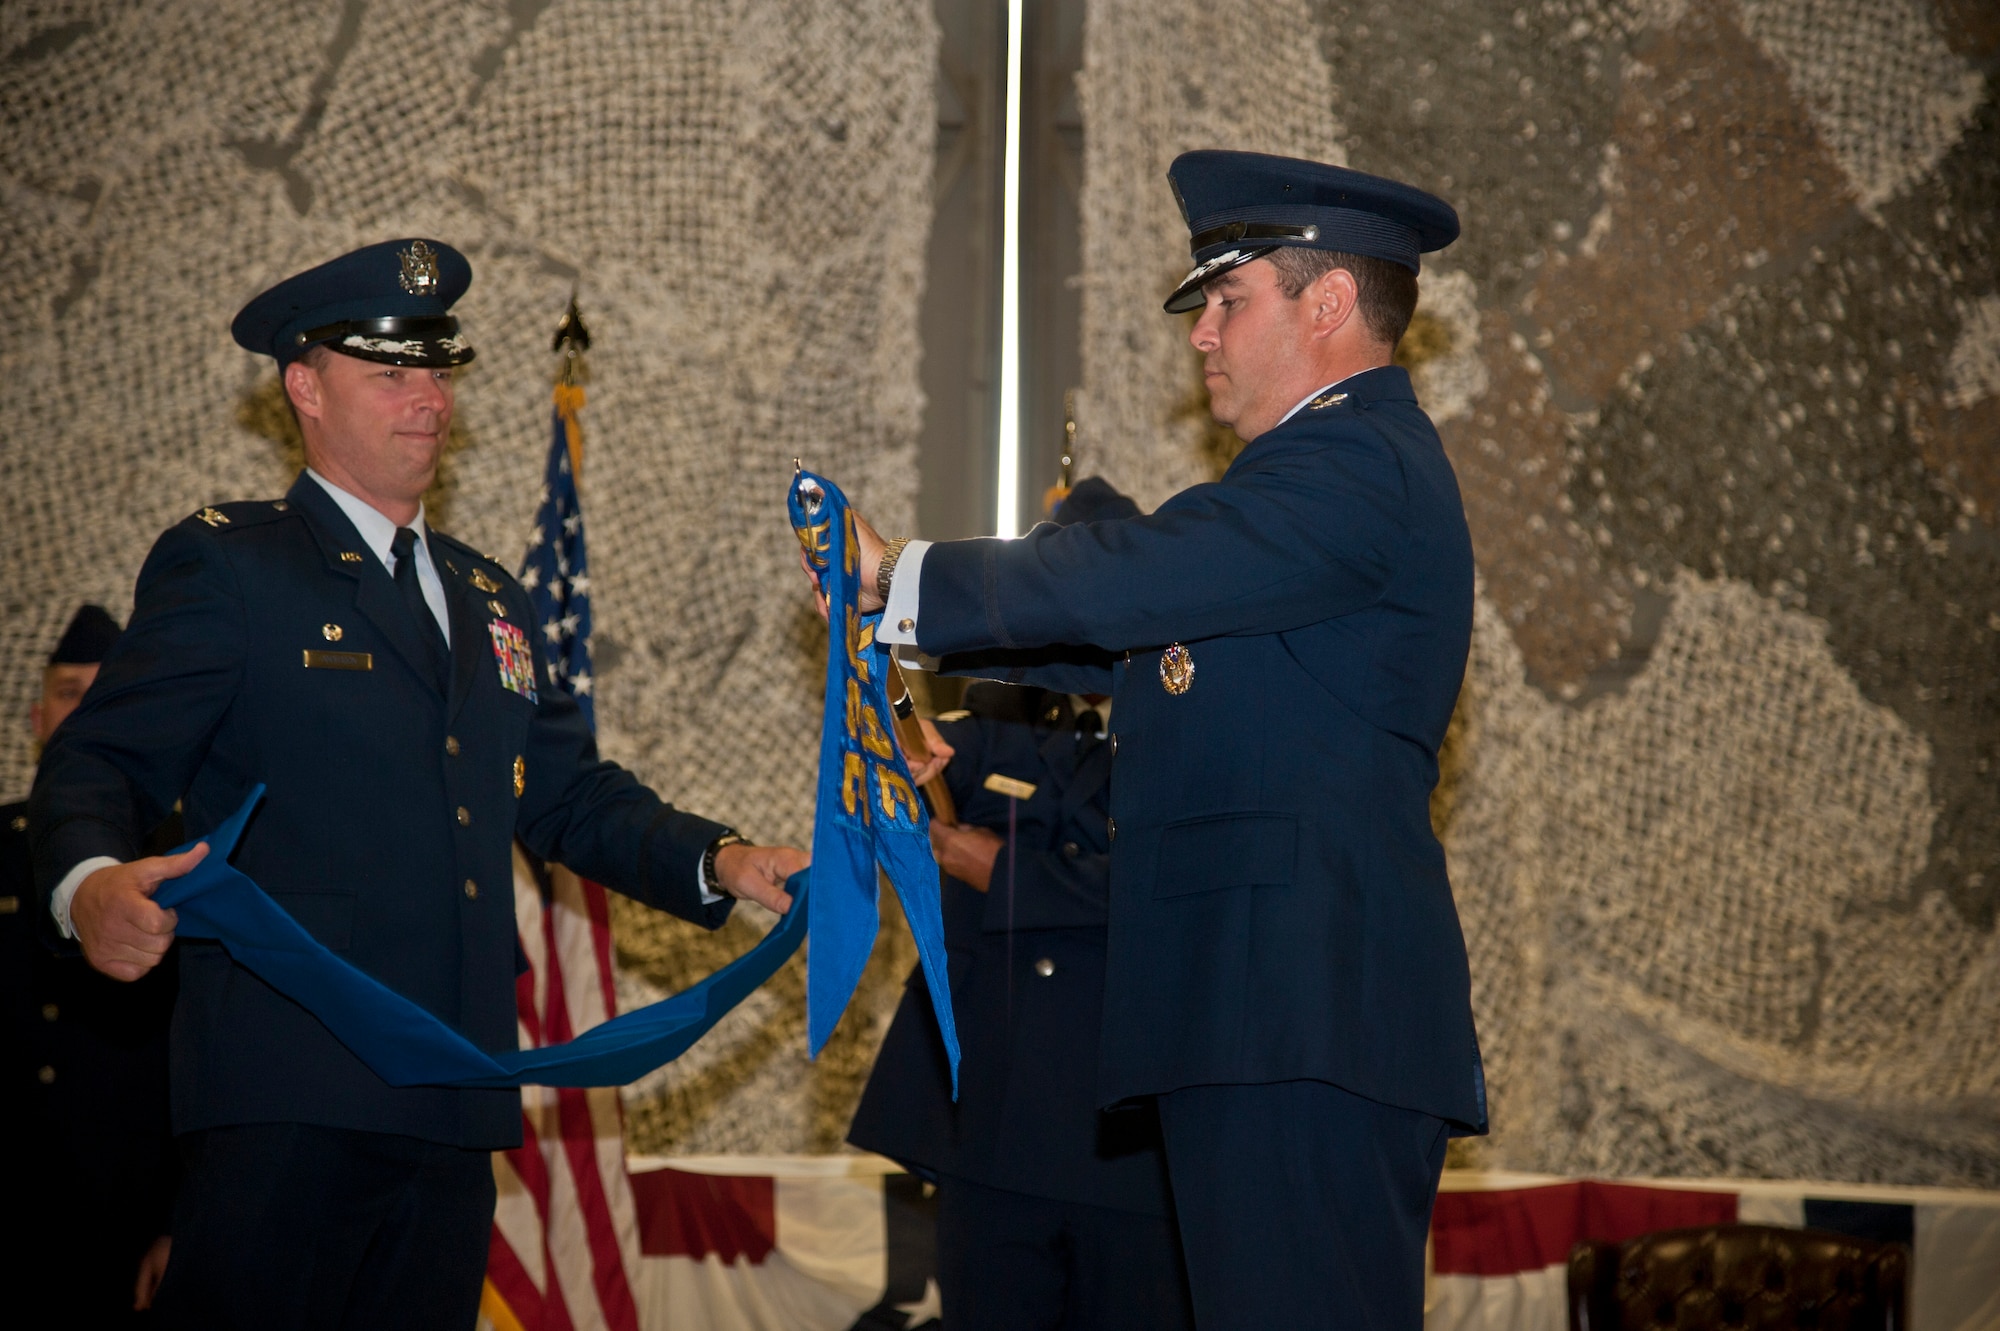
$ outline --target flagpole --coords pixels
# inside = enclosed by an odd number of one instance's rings
[[[893,655],[884,654],[888,664],[887,686],[890,697],[894,728],[907,760],[914,769],[930,761],[931,754],[919,720],[909,688]],[[920,788],[935,819],[946,824],[957,824],[955,802],[941,774],[925,782]]]

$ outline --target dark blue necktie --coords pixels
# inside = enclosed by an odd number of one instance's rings
[[[428,656],[433,679],[443,691],[449,652],[437,620],[424,596],[418,576],[415,555],[416,533],[408,527],[398,527],[392,541],[392,553],[396,560],[393,579],[415,622],[415,628]]]

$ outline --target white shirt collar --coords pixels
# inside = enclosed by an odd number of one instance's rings
[[[1349,375],[1315,389],[1304,396],[1292,407],[1277,424],[1281,425],[1288,421],[1316,397],[1330,390],[1353,376]]]
[[[364,500],[346,491],[309,466],[305,472],[324,489],[349,519],[366,545],[393,574],[392,548],[397,524]],[[418,537],[418,551],[427,550],[427,530],[421,501],[417,515],[409,525]]]

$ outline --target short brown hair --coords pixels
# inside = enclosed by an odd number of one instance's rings
[[[1418,275],[1400,263],[1371,256],[1285,245],[1264,255],[1277,271],[1280,290],[1290,299],[1297,299],[1308,286],[1332,269],[1347,269],[1355,279],[1360,309],[1370,333],[1393,350],[1409,326],[1418,299]]]

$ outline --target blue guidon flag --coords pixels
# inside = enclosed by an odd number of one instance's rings
[[[809,1047],[815,1056],[832,1033],[855,990],[878,933],[878,869],[891,879],[911,928],[949,1060],[955,1097],[960,1050],[951,1008],[941,912],[939,873],[928,838],[928,815],[891,728],[887,648],[874,639],[882,614],[859,611],[858,544],[850,508],[840,489],[823,478],[800,469],[787,496],[791,523],[828,602],[830,635],[812,856],[807,1000]]]

